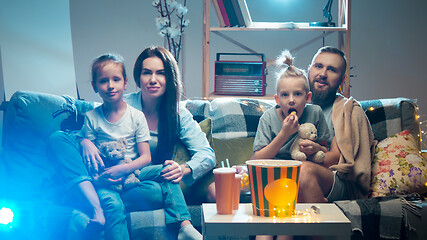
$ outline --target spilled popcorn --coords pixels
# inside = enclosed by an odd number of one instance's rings
[[[241,184],[241,188],[242,190],[244,189],[248,189],[249,187],[249,180],[248,175],[247,173],[243,173],[242,176]]]

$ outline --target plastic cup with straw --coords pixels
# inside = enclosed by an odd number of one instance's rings
[[[221,161],[221,168],[214,169],[213,174],[214,172],[215,180],[216,200],[217,214],[232,214],[233,208],[233,196],[235,177],[235,169],[229,167],[229,163],[226,159],[227,167],[224,166],[224,161]]]

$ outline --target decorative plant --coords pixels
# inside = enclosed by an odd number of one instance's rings
[[[168,50],[172,53],[176,60],[179,61],[180,53],[182,46],[182,36],[185,27],[189,26],[189,20],[184,18],[188,10],[186,6],[186,0],[180,3],[176,0],[155,0],[151,3],[157,10],[160,15],[155,18],[156,25],[159,31],[159,35],[165,38],[165,45],[167,45]]]

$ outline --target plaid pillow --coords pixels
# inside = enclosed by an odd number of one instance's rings
[[[383,99],[359,101],[366,114],[371,124],[375,140],[380,141],[384,139],[400,132],[403,130],[409,130],[413,136],[416,136],[418,145],[420,148],[420,142],[419,138],[420,134],[420,127],[418,117],[416,100],[404,98],[393,98],[389,99]]]
[[[223,139],[230,139],[242,137],[253,137],[255,136],[259,120],[262,114],[268,109],[276,105],[275,100],[262,100],[238,98],[217,98],[211,101],[205,100],[187,100],[185,103],[186,108],[192,113],[195,120],[200,121],[206,118],[212,119],[212,133],[214,138]]]
[[[189,110],[192,115],[193,115],[193,119],[199,123],[205,119],[209,117],[206,117],[209,115],[205,114],[205,109],[209,109],[210,105],[210,102],[207,100],[185,100],[180,102],[180,107],[184,107]]]

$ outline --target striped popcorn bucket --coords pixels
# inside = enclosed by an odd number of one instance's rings
[[[268,217],[291,217],[294,213],[297,200],[298,190],[298,181],[302,162],[291,160],[269,160],[252,160],[246,161],[248,168],[252,202],[254,215]]]

